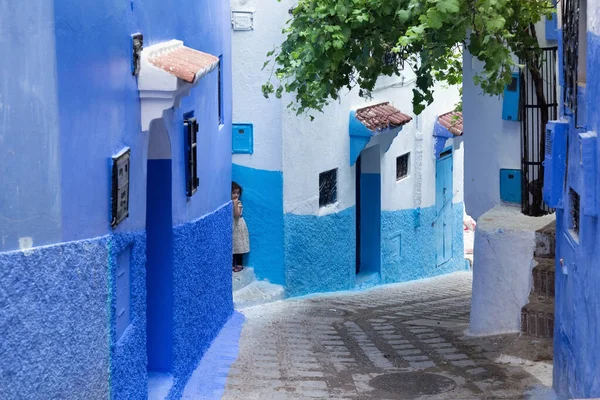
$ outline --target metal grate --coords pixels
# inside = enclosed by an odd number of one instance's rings
[[[199,179],[197,169],[198,160],[197,157],[197,143],[198,123],[195,118],[188,118],[184,122],[186,137],[186,193],[189,198],[194,194],[195,194],[199,186]]]
[[[572,111],[574,115],[575,121],[577,121],[578,103],[577,93],[579,40],[579,22],[580,0],[562,0],[562,20],[563,42],[563,64],[564,84],[563,97],[564,105]]]
[[[569,197],[570,209],[569,211],[571,219],[570,224],[570,229],[579,235],[580,223],[580,197],[578,193],[571,188],[569,190]]]
[[[552,131],[550,130],[546,130],[546,155],[552,155],[553,141]]]
[[[407,177],[409,172],[409,167],[410,153],[407,153],[403,155],[396,158],[396,175],[397,181],[398,181]]]
[[[319,174],[319,206],[323,207],[337,202],[337,169],[333,169]]]
[[[551,150],[552,142],[546,143],[546,126],[549,121],[557,119],[558,115],[557,81],[556,70],[557,47],[552,47],[531,51],[530,57],[526,60],[520,60],[521,64],[525,66],[521,73],[521,94],[520,103],[521,125],[521,158],[522,182],[521,197],[522,211],[525,215],[534,216],[541,216],[554,212],[543,201],[544,168],[543,163],[547,151]]]

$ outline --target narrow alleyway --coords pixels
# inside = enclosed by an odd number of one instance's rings
[[[494,399],[551,398],[544,393],[543,385],[551,385],[551,342],[518,335],[506,335],[489,338],[471,338],[463,335],[468,327],[472,273],[465,272],[411,283],[386,286],[363,292],[322,295],[264,305],[244,310],[245,320],[239,345],[239,356],[230,369],[220,368],[227,376],[222,378],[225,389],[222,399],[302,399],[306,398],[367,399]],[[211,397],[204,391],[206,398],[220,398],[222,388]],[[213,365],[211,373],[220,370]]]

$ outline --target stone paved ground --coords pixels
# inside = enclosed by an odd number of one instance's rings
[[[363,292],[349,292],[284,301],[245,310],[246,319],[241,338],[239,356],[229,372],[223,399],[308,399],[312,398],[357,399],[522,399],[527,389],[535,385],[551,384],[551,361],[524,361],[514,356],[543,358],[548,344],[516,335],[479,339],[465,337],[470,307],[471,274],[466,272],[412,283],[386,286]]]

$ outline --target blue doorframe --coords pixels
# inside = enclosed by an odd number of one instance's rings
[[[436,267],[450,261],[452,256],[453,238],[453,165],[452,146],[443,150],[436,164],[436,215],[433,226],[436,243]]]

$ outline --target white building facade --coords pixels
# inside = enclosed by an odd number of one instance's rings
[[[233,178],[243,189],[244,216],[250,230],[251,250],[245,262],[254,267],[258,277],[284,286],[290,296],[399,282],[465,269],[463,238],[463,163],[462,130],[441,139],[433,136],[439,116],[453,110],[459,99],[458,87],[437,87],[435,102],[419,116],[412,115],[412,93],[414,74],[407,68],[401,76],[382,77],[369,100],[359,97],[357,91],[345,92],[312,121],[306,116],[299,116],[285,107],[294,98],[284,95],[281,100],[263,97],[260,86],[269,79],[270,70],[261,71],[268,52],[284,40],[282,31],[293,1],[268,4],[254,0],[232,0],[233,106]],[[405,117],[402,123],[369,129],[364,119],[372,105],[377,112],[402,112]],[[433,149],[437,142],[437,157]]]

